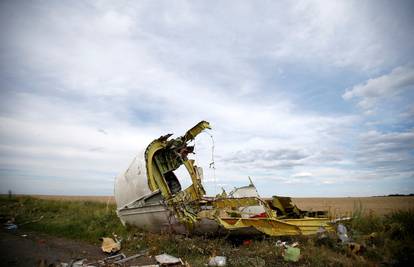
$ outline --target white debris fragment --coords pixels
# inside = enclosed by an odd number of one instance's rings
[[[352,219],[352,217],[341,217],[331,220],[332,223],[335,223],[343,221],[348,221]]]
[[[210,258],[210,260],[208,264],[208,266],[226,266],[226,257],[222,256],[217,256]]]
[[[285,248],[287,245],[288,244],[284,241],[283,243],[281,240],[277,240],[276,245],[277,247],[281,247]]]
[[[343,244],[349,242],[349,238],[347,234],[347,228],[342,224],[338,224],[337,229],[337,233],[339,238]]]
[[[182,260],[173,256],[169,255],[165,253],[163,254],[162,254],[155,256],[155,259],[158,263],[163,264],[167,264],[165,265],[172,264],[183,264]]]

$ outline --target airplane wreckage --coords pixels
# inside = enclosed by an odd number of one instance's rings
[[[237,188],[228,194],[223,190],[222,194],[212,197],[207,196],[202,184],[202,169],[196,166],[194,159],[189,159],[188,155],[194,151],[194,146],[188,145],[199,134],[206,129],[211,129],[209,123],[205,121],[201,121],[182,136],[171,139],[172,133],[160,137],[151,142],[143,153],[135,158],[127,170],[115,179],[115,197],[117,205],[117,213],[123,225],[131,225],[154,232],[168,231],[186,234],[222,233],[241,234],[264,234],[272,236],[291,235],[304,235],[315,234],[320,227],[333,230],[326,211],[303,211],[294,205],[289,197],[260,198],[252,182],[248,186]],[[174,171],[178,169],[183,164],[192,179],[192,184],[182,191],[181,185]]]

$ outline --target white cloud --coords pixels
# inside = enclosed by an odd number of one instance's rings
[[[344,100],[349,100],[354,98],[358,98],[358,105],[362,108],[369,111],[374,108],[378,102],[387,98],[391,98],[396,95],[400,94],[404,90],[414,90],[414,68],[410,67],[397,67],[388,74],[383,75],[375,78],[372,78],[363,83],[356,85],[352,88],[347,90],[343,95]]]
[[[291,176],[297,178],[312,177],[313,175],[313,174],[309,172],[299,172],[294,174]]]

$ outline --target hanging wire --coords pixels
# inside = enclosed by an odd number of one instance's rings
[[[209,168],[213,170],[213,176],[214,190],[215,190],[214,194],[217,194],[218,191],[217,184],[216,176],[215,169],[216,171],[215,164],[214,154],[215,150],[215,144],[213,135],[209,132],[207,131],[205,131],[203,132],[210,136],[211,140],[211,145],[212,143],[211,150],[211,161],[209,164]]]

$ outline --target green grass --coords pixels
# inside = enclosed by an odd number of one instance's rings
[[[188,262],[193,266],[204,266],[212,255],[222,255],[227,256],[228,266],[364,266],[371,265],[404,266],[413,261],[414,249],[414,210],[395,212],[384,217],[364,213],[362,205],[356,205],[353,215],[354,219],[346,223],[350,235],[354,241],[365,246],[365,250],[362,256],[356,256],[349,252],[346,246],[339,243],[335,233],[330,233],[329,238],[321,242],[316,236],[306,237],[300,236],[275,238],[263,236],[253,238],[251,245],[243,245],[242,241],[248,237],[187,236],[170,234],[157,234],[145,232],[132,228],[126,229],[120,222],[115,211],[115,205],[88,201],[43,200],[29,197],[20,197],[14,198],[0,197],[0,218],[2,222],[14,218],[20,229],[25,229],[45,233],[56,236],[85,241],[98,245],[100,237],[116,234],[123,239],[122,246],[125,253],[133,253],[145,249],[149,249],[151,255],[166,253],[180,257]],[[302,256],[298,263],[286,263],[283,259],[281,249],[277,248],[275,244],[278,239],[290,242],[299,241]]]
[[[61,237],[65,237],[78,240],[82,240],[95,243],[99,242],[99,237],[110,236],[114,233],[124,236],[127,232],[120,222],[115,211],[115,205],[111,204],[107,205],[103,203],[88,201],[72,201],[50,200],[45,200],[28,197],[18,197],[14,198],[0,197],[0,214],[4,221],[10,219],[14,219],[17,225],[22,225],[22,229],[37,231]]]
[[[375,262],[381,262],[396,266],[409,266],[411,262],[414,262],[414,209],[404,211],[400,210],[381,217],[371,213],[364,215],[360,206],[353,215],[353,220],[346,224],[350,230],[350,234],[356,242],[366,245],[366,250],[364,254],[365,258]]]

